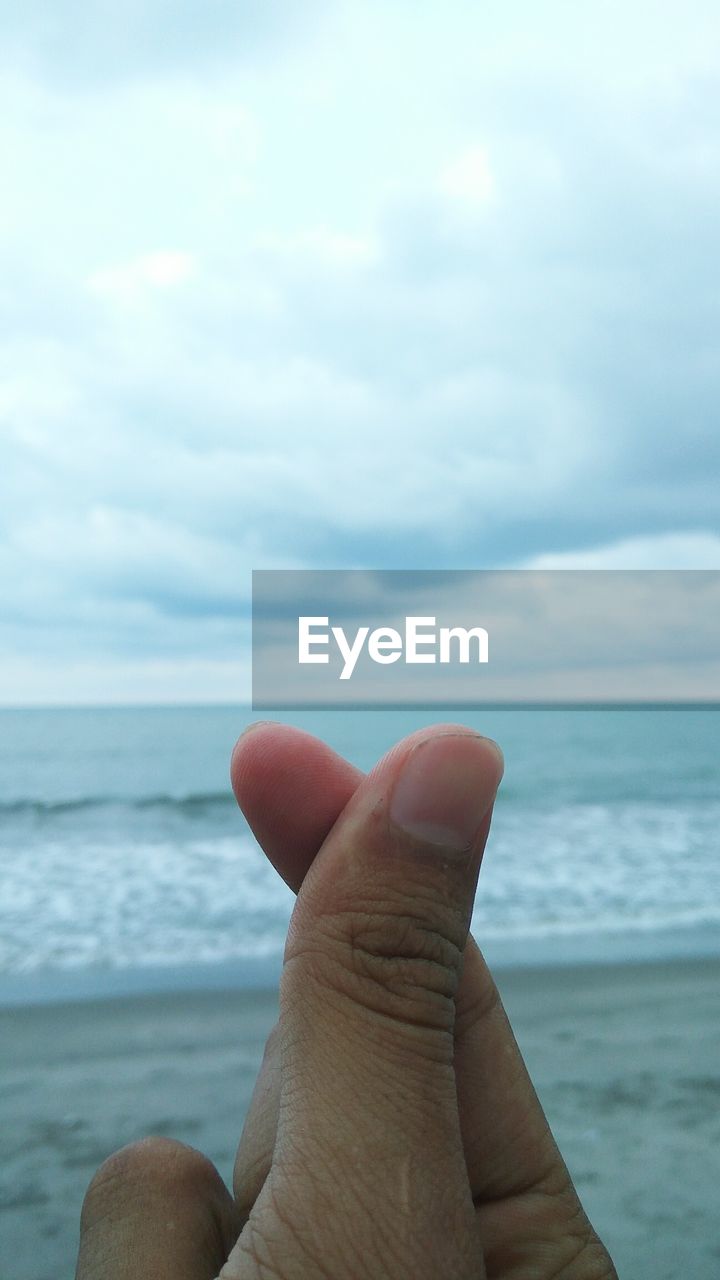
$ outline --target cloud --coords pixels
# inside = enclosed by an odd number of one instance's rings
[[[484,208],[496,193],[496,181],[486,149],[481,146],[471,146],[442,170],[439,183],[441,192],[452,201],[473,210]]]
[[[525,567],[540,570],[689,570],[720,571],[720,534],[674,534],[670,533],[648,538],[632,538],[582,552],[567,552],[555,554],[544,554],[530,558]]]
[[[75,52],[70,46],[83,6],[64,6],[45,28],[35,4],[10,19],[14,40],[26,53],[0,80],[0,134],[4,179],[0,221],[0,592],[7,657],[29,648],[57,664],[61,650],[123,654],[225,654],[235,619],[241,627],[253,566],[486,567],[529,563],[623,567],[713,566],[718,535],[720,365],[715,348],[717,302],[711,270],[720,208],[720,151],[713,127],[720,85],[710,54],[715,10],[702,8],[690,23],[664,10],[643,50],[644,5],[631,6],[617,59],[610,20],[593,45],[563,5],[522,27],[459,3],[460,26],[405,5],[309,7],[302,41],[291,43],[292,22],[274,36],[260,11],[211,5],[194,51],[188,8],[130,6],[126,37],[92,19]]]
[[[241,5],[222,0],[205,0],[201,7],[188,0],[155,0],[151,3],[129,0],[120,9],[108,0],[60,0],[51,7],[39,0],[28,0],[20,6],[6,0],[0,6],[5,54],[8,65],[27,69],[74,90],[85,84],[97,89],[113,80],[142,78],[160,72],[198,72],[226,62],[254,63],[291,41],[295,42],[307,35],[307,26],[323,7],[308,0],[301,7],[288,0],[244,0]]]
[[[181,252],[165,250],[143,255],[126,263],[101,269],[93,273],[87,282],[91,291],[121,300],[141,301],[149,290],[170,288],[191,279],[194,269],[193,255]]]

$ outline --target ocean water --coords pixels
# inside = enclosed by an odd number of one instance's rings
[[[0,981],[26,976],[136,974],[149,970],[209,972],[208,965],[233,964],[237,976],[278,965],[294,897],[261,854],[234,801],[227,774],[233,742],[252,717],[246,708],[0,710]],[[497,738],[505,753],[506,769],[479,883],[472,928],[489,955],[610,956],[633,940],[660,955],[679,937],[720,950],[720,711],[655,709],[515,710],[470,713],[462,720]],[[401,735],[431,720],[460,718],[417,712],[301,712],[282,718],[315,732],[365,770]]]

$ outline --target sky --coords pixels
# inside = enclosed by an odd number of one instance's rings
[[[720,10],[715,2],[612,0],[589,7],[568,2],[379,0],[109,1],[0,2],[0,704],[233,701],[247,697],[250,570],[268,568],[720,568],[720,300],[716,268],[720,214]]]

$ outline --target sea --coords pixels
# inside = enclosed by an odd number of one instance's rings
[[[229,760],[234,741],[255,716],[244,706],[0,710],[0,1002],[44,1001],[190,986],[263,985],[276,980],[294,897],[265,859],[236,804],[229,782]],[[500,742],[507,762],[473,909],[473,931],[490,962],[500,965],[607,962],[720,953],[720,710],[716,708],[512,708],[463,713],[381,710],[295,712],[271,717],[310,730],[366,770],[401,736],[432,721],[460,719]]]

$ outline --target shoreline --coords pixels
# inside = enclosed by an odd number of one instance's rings
[[[277,987],[282,967],[282,956],[278,953],[269,956],[190,964],[108,969],[57,969],[24,974],[0,974],[0,1010],[36,1006],[139,997],[154,994],[269,991]],[[539,969],[605,967],[720,959],[720,925],[706,925],[660,930],[652,928],[579,935],[572,933],[481,942],[481,948],[493,972],[501,973]]]

